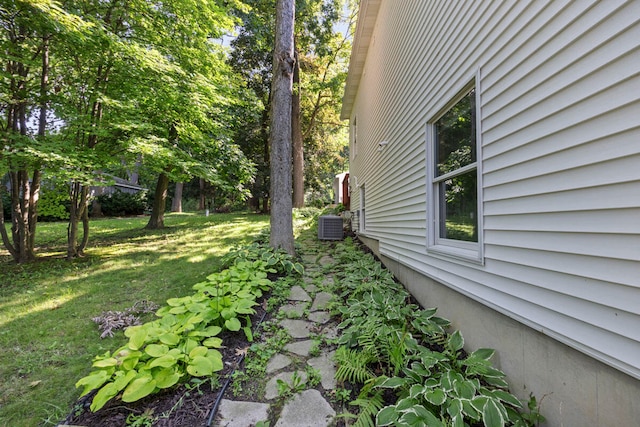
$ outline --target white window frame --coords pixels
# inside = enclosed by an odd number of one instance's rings
[[[427,122],[426,129],[427,201],[427,252],[433,255],[454,258],[480,264],[484,264],[483,225],[482,161],[481,145],[481,114],[480,77],[478,72],[474,78],[460,89],[456,94],[432,119]],[[465,166],[449,174],[436,176],[436,134],[435,123],[466,95],[475,87],[476,115],[476,162]],[[475,169],[477,174],[477,216],[478,242],[471,242],[444,238],[440,236],[440,217],[442,209],[440,203],[439,184],[452,176]]]

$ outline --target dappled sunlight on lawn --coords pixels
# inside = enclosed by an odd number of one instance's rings
[[[36,301],[44,295],[32,294],[30,298],[26,298],[22,300],[4,304],[0,303],[0,327],[4,327],[8,322],[19,321],[22,317],[47,310],[55,310],[59,309],[65,304],[83,295],[83,292],[71,292],[69,288],[65,288],[66,292],[63,294],[48,296],[43,300]]]

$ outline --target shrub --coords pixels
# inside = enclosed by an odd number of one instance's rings
[[[43,187],[41,190],[40,198],[38,202],[38,219],[42,221],[51,221],[69,219],[69,195],[66,187],[62,189],[51,187]]]
[[[102,213],[107,216],[117,216],[138,215],[142,215],[148,206],[147,201],[146,192],[142,191],[134,194],[116,190],[114,193],[98,196],[97,200],[101,207]]]

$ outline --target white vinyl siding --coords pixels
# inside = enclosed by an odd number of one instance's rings
[[[465,1],[448,2],[381,2],[350,117],[358,116],[358,154],[349,171],[367,184],[366,205],[366,236],[379,240],[381,253],[640,380],[640,160],[640,1]],[[426,168],[426,125],[476,72],[480,69],[481,166],[483,213],[480,223],[485,265],[475,265],[435,255],[426,251],[428,203],[425,188],[429,180]],[[377,148],[380,141],[390,142],[381,152]],[[359,201],[352,200],[354,211]]]

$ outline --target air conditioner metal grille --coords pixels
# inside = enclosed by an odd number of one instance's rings
[[[343,240],[343,222],[342,217],[334,215],[325,215],[319,217],[318,230],[318,239],[323,240]]]

